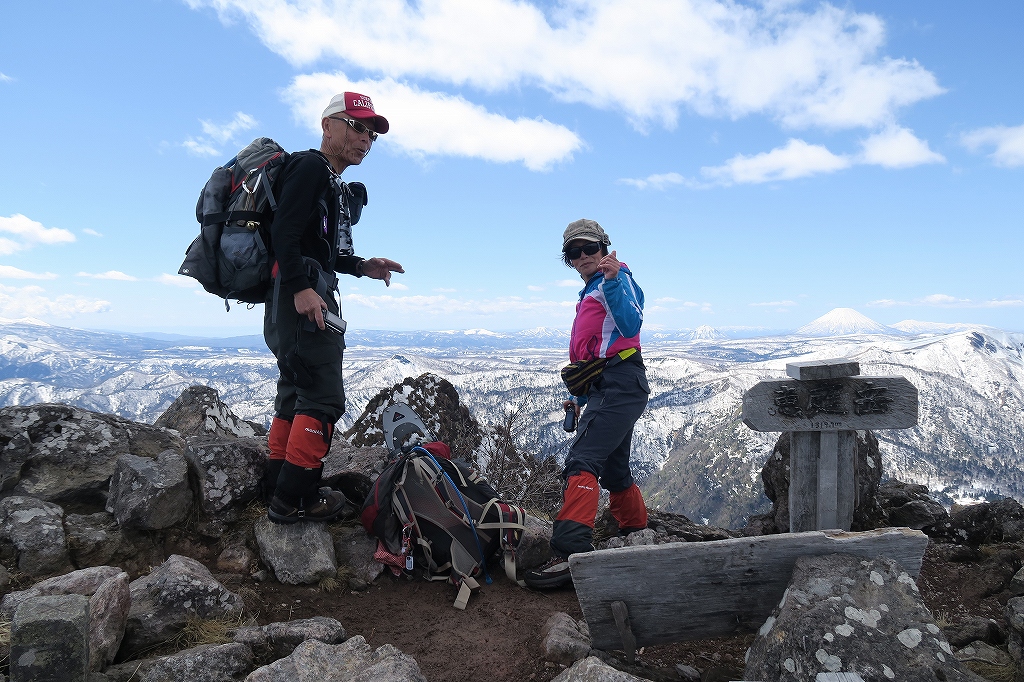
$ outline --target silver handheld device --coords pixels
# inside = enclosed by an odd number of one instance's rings
[[[339,316],[327,310],[322,310],[324,323],[327,330],[339,335],[344,335],[347,328],[347,322]]]

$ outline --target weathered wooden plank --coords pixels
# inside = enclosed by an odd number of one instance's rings
[[[819,435],[819,442],[817,500],[817,519],[815,529],[841,529],[838,520],[837,492],[838,488],[838,431],[821,431]]]
[[[616,601],[611,603],[611,609],[614,621],[620,637],[621,645],[621,650],[624,652],[627,663],[631,665],[634,663],[636,652],[636,639],[632,632],[629,618],[628,609],[623,601]]]
[[[837,511],[838,529],[849,531],[852,525],[854,512],[856,505],[857,482],[856,459],[856,431],[838,431],[837,474]]]
[[[759,431],[821,431],[906,428],[916,426],[918,419],[918,391],[906,378],[895,376],[863,376],[811,381],[783,380],[767,380],[758,383],[744,394],[742,404],[742,419],[749,428]]]
[[[781,598],[791,578],[793,567],[800,556],[846,553],[870,559],[882,556],[898,561],[912,578],[918,575],[928,539],[922,532],[903,528],[854,533],[817,531],[695,543],[681,543],[621,548],[571,555],[569,561],[574,585],[595,647],[610,650],[623,646],[610,603],[621,600],[628,608],[631,630],[639,646],[728,635],[758,629]]]
[[[819,434],[813,431],[791,432],[789,501],[790,533],[818,530],[817,516],[818,506],[818,468]]]
[[[860,375],[860,369],[859,362],[843,358],[786,363],[786,375],[798,380],[810,380],[829,379]]]

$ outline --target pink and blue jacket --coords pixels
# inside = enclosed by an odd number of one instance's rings
[[[569,352],[571,362],[612,356],[621,351],[630,348],[640,349],[640,331],[643,320],[644,293],[635,282],[629,269],[622,263],[617,279],[606,280],[600,271],[594,274],[580,293],[580,300],[576,308],[576,315],[571,332]]]

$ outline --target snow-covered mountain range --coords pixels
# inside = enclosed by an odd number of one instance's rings
[[[636,427],[633,464],[652,503],[719,525],[738,527],[746,516],[765,507],[758,474],[778,434],[752,432],[738,420],[742,393],[763,378],[784,378],[786,362],[847,356],[860,362],[863,374],[898,374],[906,377],[920,389],[920,424],[913,429],[878,432],[886,474],[926,485],[948,502],[975,500],[994,493],[1024,499],[1024,336],[987,327],[931,325],[910,321],[887,328],[853,311],[839,309],[791,334],[732,340],[714,329],[645,334],[644,355],[653,392],[648,409]],[[241,417],[268,422],[277,365],[257,335],[230,339],[159,338],[68,329],[31,321],[0,321],[0,405],[63,402],[152,422],[186,387],[197,382],[213,386]],[[540,328],[511,334],[479,330],[440,332],[351,332],[344,369],[349,407],[342,426],[350,425],[373,394],[406,378],[430,371],[451,381],[480,422],[494,422],[509,408],[525,404],[524,436],[532,449],[560,456],[567,445],[560,406],[563,395],[557,369],[566,362],[567,332]]]

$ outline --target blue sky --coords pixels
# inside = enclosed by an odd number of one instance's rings
[[[261,310],[231,310],[174,274],[195,233],[194,202],[211,170],[256,136],[269,135],[291,150],[319,146],[318,115],[333,93],[351,88],[369,95],[393,128],[346,177],[367,184],[370,201],[354,234],[357,254],[395,258],[407,268],[391,288],[370,280],[343,279],[344,314],[354,327],[388,329],[568,327],[580,281],[558,259],[563,226],[580,216],[599,220],[647,295],[647,328],[683,329],[701,324],[793,329],[836,307],[851,307],[885,324],[907,319],[974,322],[1024,331],[1021,182],[1024,177],[1024,47],[1019,39],[1024,3],[715,1],[709,0],[425,1],[144,0],[140,1],[0,3],[0,134],[8,161],[0,166],[0,318],[31,317],[82,328],[234,335],[260,332]]]

